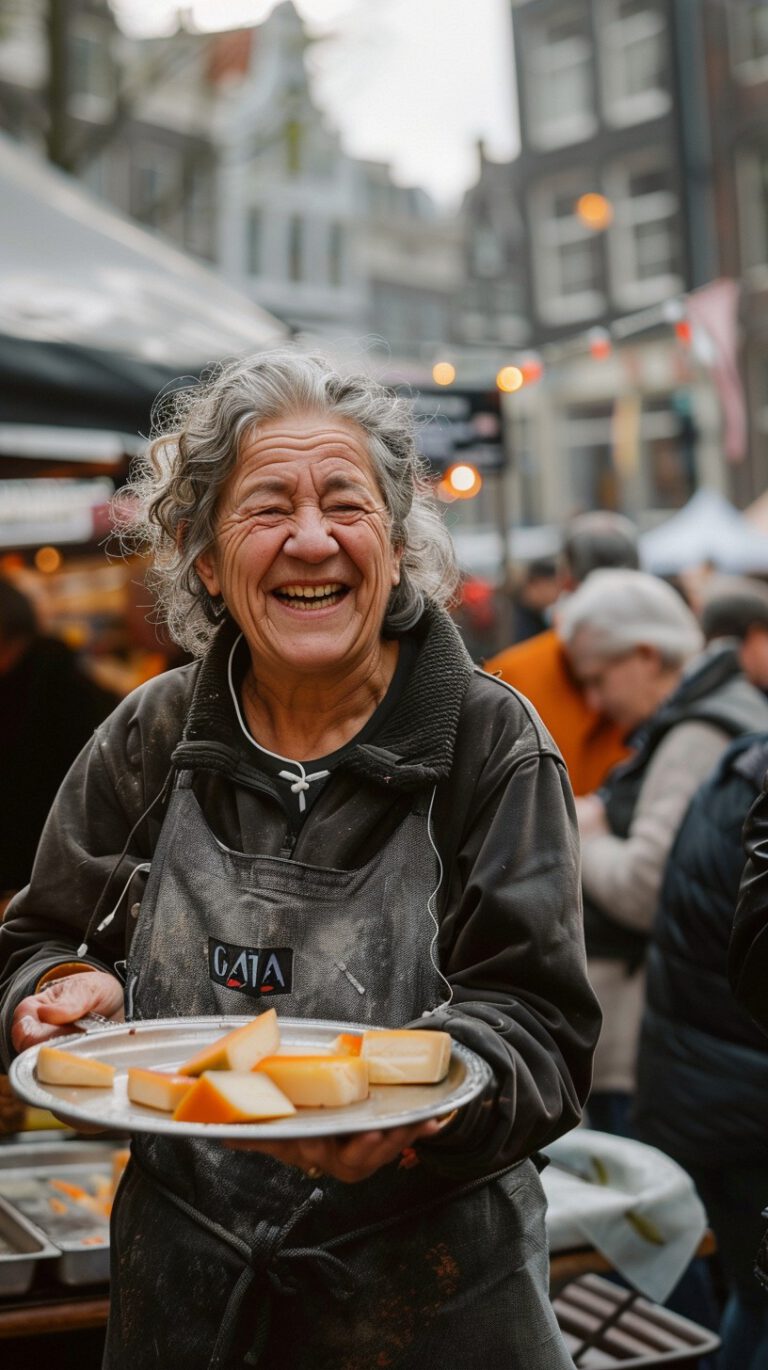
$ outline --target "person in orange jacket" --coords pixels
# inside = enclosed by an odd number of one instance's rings
[[[571,672],[554,627],[508,648],[486,661],[484,669],[519,690],[531,701],[563,754],[575,795],[585,795],[597,789],[610,769],[628,755],[621,730],[609,720],[591,710]],[[605,511],[596,511],[575,516],[566,528],[561,555],[561,583],[563,595],[573,591],[595,569],[608,567],[639,568],[637,529],[626,517]]]

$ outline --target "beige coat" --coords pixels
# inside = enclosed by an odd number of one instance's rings
[[[615,920],[635,930],[651,931],[667,860],[692,796],[714,766],[731,739],[723,730],[702,721],[680,722],[659,744],[648,766],[627,837],[622,838],[603,832],[582,838],[582,879],[584,891]],[[624,962],[591,958],[588,965],[589,975],[605,1016],[594,1062],[593,1090],[634,1091],[637,1044],[644,1003],[645,978],[642,969],[628,977]]]

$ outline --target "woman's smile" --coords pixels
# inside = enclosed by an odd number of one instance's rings
[[[280,587],[272,591],[273,596],[287,609],[316,614],[320,611],[335,607],[349,594],[349,587],[339,582],[330,581],[321,584],[293,583]]]

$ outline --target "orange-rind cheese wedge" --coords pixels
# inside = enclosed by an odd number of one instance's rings
[[[263,1059],[256,1067],[256,1072],[266,1074],[293,1103],[300,1107],[343,1107],[368,1097],[368,1066],[359,1056],[343,1055],[277,1055]]]
[[[38,1081],[45,1084],[89,1087],[98,1088],[111,1088],[114,1081],[115,1071],[114,1067],[98,1060],[49,1046],[42,1046],[38,1052],[36,1072]]]
[[[248,1023],[231,1031],[204,1048],[178,1067],[178,1075],[199,1076],[208,1071],[250,1071],[263,1057],[273,1054],[278,1050],[280,1038],[277,1016],[274,1009],[269,1009]]]
[[[296,1111],[293,1105],[267,1075],[249,1071],[207,1071],[192,1085],[173,1113],[174,1121],[192,1123],[246,1123],[290,1116]]]
[[[362,1037],[361,1058],[368,1063],[370,1085],[428,1084],[440,1082],[448,1072],[451,1052],[451,1036],[445,1032],[434,1030],[396,1030],[366,1031]]]
[[[176,1074],[169,1074],[138,1067],[129,1067],[127,1074],[127,1096],[132,1102],[164,1112],[173,1112],[189,1089],[193,1087],[195,1081],[193,1077]]]

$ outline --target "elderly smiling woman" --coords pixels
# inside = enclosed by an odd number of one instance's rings
[[[408,404],[369,378],[336,375],[323,360],[284,350],[231,364],[181,397],[172,427],[157,435],[137,483],[158,593],[173,633],[201,659],[148,683],[124,701],[77,760],[50,816],[30,886],[15,899],[2,930],[2,1033],[6,1055],[60,1032],[87,1009],[136,1017],[256,1012],[264,1001],[288,1015],[444,1029],[486,1059],[494,1077],[484,1095],[449,1121],[245,1149],[165,1136],[138,1136],[114,1212],[112,1301],[106,1365],[119,1368],[269,1365],[281,1370],[448,1366],[548,1370],[571,1365],[548,1302],[544,1204],[532,1153],[578,1121],[600,1017],[585,975],[573,806],[563,763],[523,698],[473,667],[442,605],[455,583],[450,542],[422,487]],[[223,960],[242,954],[259,976],[222,974]],[[103,881],[124,892],[110,921]]]

